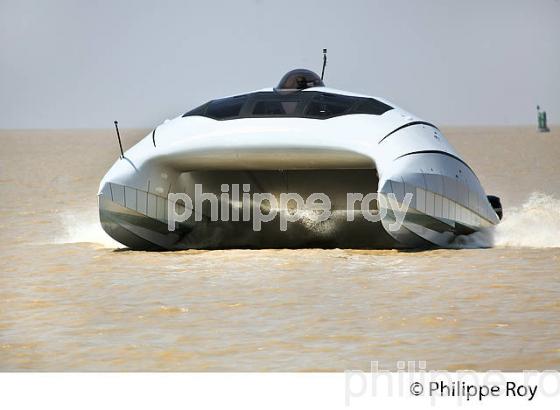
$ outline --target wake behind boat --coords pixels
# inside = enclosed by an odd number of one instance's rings
[[[502,215],[498,197],[487,197],[475,173],[451,146],[437,127],[405,111],[384,99],[328,88],[318,75],[308,70],[298,69],[287,73],[276,87],[214,100],[160,125],[142,140],[123,154],[101,181],[98,195],[101,225],[112,238],[133,249],[250,248],[289,247],[413,248],[450,246],[458,235],[470,234],[498,223]],[[316,212],[301,209],[296,200],[282,200],[283,193],[293,193],[307,199],[320,192],[329,198],[331,212],[326,220],[314,218]],[[369,201],[364,210],[384,215],[373,223],[359,203],[371,193],[376,193],[375,201]],[[178,193],[194,198],[203,194],[203,200],[170,203],[170,195]],[[264,222],[257,231],[249,208],[257,208]],[[170,217],[186,209],[193,218],[175,223]],[[267,201],[254,201],[262,193],[268,193]],[[291,221],[283,230],[283,214]]]

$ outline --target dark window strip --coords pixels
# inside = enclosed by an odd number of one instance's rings
[[[404,154],[394,159],[396,160],[410,155],[423,154],[439,154],[450,157],[458,161],[464,165],[474,174],[474,172],[467,163],[466,163],[460,158],[454,155],[444,151],[438,150],[424,150],[420,151],[417,151]]]
[[[284,94],[273,92],[259,92],[220,99],[211,101],[186,113],[182,117],[193,116],[202,116],[218,120],[229,120],[243,118],[297,118],[326,119],[343,115],[360,114],[380,115],[394,108],[373,98],[365,97],[357,97],[316,91],[318,92],[300,92]],[[289,108],[288,104],[298,104]]]
[[[379,143],[383,142],[386,139],[393,134],[405,128],[416,125],[426,125],[434,128],[439,131],[439,129],[434,125],[430,123],[423,121],[414,121],[409,123],[408,123],[401,126],[395,129],[388,134],[379,141]]]

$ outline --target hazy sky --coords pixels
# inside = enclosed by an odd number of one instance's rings
[[[330,51],[325,83],[331,87],[384,97],[427,120],[443,125],[476,124],[532,124],[536,122],[535,106],[539,102],[548,112],[551,122],[560,124],[560,0],[513,0],[305,1],[301,0],[171,1],[116,1],[0,0],[0,128],[44,128],[111,127],[115,118],[124,127],[151,127],[213,98],[275,85],[287,70],[300,67],[320,71],[322,47]]]

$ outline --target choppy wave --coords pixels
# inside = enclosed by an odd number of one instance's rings
[[[68,243],[91,243],[110,248],[122,248],[123,245],[114,240],[106,234],[102,228],[98,218],[97,213],[85,212],[81,213],[70,212],[60,214],[61,224],[64,229],[55,239],[55,243],[65,244]]]
[[[485,230],[466,236],[458,237],[455,244],[461,248],[500,247],[518,247],[545,248],[560,247],[560,200],[551,195],[540,193],[533,193],[523,205],[504,209],[504,217],[500,224],[494,228]]]
[[[540,193],[533,193],[528,200],[520,207],[505,210],[504,218],[494,231],[494,245],[499,246],[534,247],[538,248],[555,247],[560,247],[560,199],[555,198],[551,195]]]

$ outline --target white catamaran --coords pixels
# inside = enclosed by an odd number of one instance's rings
[[[154,249],[300,247],[415,248],[449,246],[458,235],[469,234],[498,223],[502,215],[498,197],[487,196],[474,172],[448,142],[437,127],[412,115],[384,99],[327,88],[320,77],[309,70],[298,69],[288,72],[276,87],[213,100],[157,127],[118,159],[100,183],[99,194],[100,223],[110,236],[132,249]],[[213,220],[210,216],[211,201],[202,202],[193,210],[200,218],[177,224],[174,230],[168,229],[169,215],[168,193],[183,193],[194,196],[196,184],[220,199],[219,209],[223,212],[242,207],[241,201],[230,194],[224,203],[224,186],[245,188],[237,195],[266,192],[276,196],[283,192],[295,192],[303,196],[318,192],[328,194],[333,212],[327,220],[319,222],[308,220],[304,216],[281,231],[277,220],[270,221],[257,232],[249,221],[239,218]],[[411,193],[407,211],[398,230],[387,228],[397,218],[392,209],[384,209],[386,217],[373,224],[348,207],[348,193],[367,194],[373,192],[383,198],[392,193],[399,204],[405,201],[406,194]],[[382,207],[388,201],[377,201],[373,206]]]

